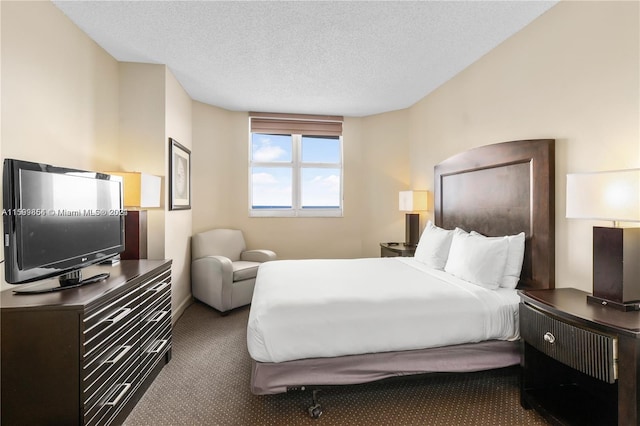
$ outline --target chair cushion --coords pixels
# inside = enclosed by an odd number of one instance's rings
[[[232,262],[233,272],[233,282],[254,278],[257,276],[258,267],[260,266],[261,262],[243,261],[236,261]]]

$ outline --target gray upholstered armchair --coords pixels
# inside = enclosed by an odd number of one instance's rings
[[[258,267],[263,262],[276,259],[275,252],[268,250],[247,250],[241,230],[225,229],[215,229],[193,235],[192,240],[192,253],[191,276],[192,293],[195,298],[223,313],[235,308],[251,303]]]

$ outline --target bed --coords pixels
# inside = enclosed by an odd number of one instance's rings
[[[421,247],[416,250],[416,258],[282,260],[263,264],[259,270],[247,328],[247,345],[253,361],[251,391],[255,394],[273,394],[306,387],[363,383],[390,377],[438,372],[470,372],[517,365],[520,361],[517,315],[518,289],[554,288],[554,140],[545,139],[514,141],[478,147],[452,157],[435,166],[434,174],[434,233],[457,228],[476,232],[502,251],[505,246],[499,236],[521,235],[524,245],[521,271],[509,289],[492,281],[487,286],[471,284],[466,280],[418,261]],[[468,233],[456,230],[456,238],[471,238]]]

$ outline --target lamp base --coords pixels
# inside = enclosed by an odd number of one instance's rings
[[[640,257],[640,228],[623,228],[593,227],[593,299],[597,300],[598,304],[609,306],[622,310],[630,310],[623,307],[640,303]]]
[[[120,255],[121,260],[130,260],[147,259],[147,210],[128,210],[125,219],[125,249]]]
[[[406,213],[405,236],[405,246],[416,246],[418,243],[420,235],[419,234],[419,214],[413,213]]]
[[[610,300],[590,295],[587,295],[587,303],[610,307],[620,311],[635,311],[640,310],[640,301],[624,302],[617,302]]]

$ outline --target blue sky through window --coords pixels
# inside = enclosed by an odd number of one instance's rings
[[[291,135],[273,135],[253,133],[252,138],[251,149],[253,163],[264,163],[259,166],[253,166],[251,171],[252,199],[252,208],[291,208],[293,204],[293,181],[294,177],[293,160],[293,144],[301,138],[294,139]],[[339,208],[341,204],[341,168],[305,167],[304,163],[329,164],[339,164],[341,160],[341,148],[339,139],[312,137],[304,136],[302,140],[300,150],[303,163],[300,170],[301,203],[303,208]]]
[[[292,169],[283,167],[254,167],[252,171],[252,191],[253,201],[252,199],[253,208],[290,208],[292,205]]]
[[[340,169],[318,168],[302,168],[302,208],[326,208],[328,207],[339,208],[340,204]]]
[[[340,143],[339,139],[329,138],[322,138],[303,136],[302,139],[302,162],[327,163],[340,163]]]
[[[292,162],[292,137],[289,135],[267,135],[254,133],[252,136],[252,159],[256,162]]]

